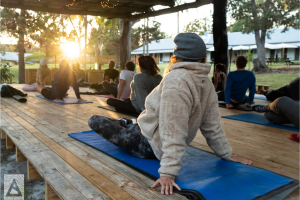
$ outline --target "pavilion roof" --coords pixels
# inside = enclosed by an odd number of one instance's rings
[[[208,4],[213,2],[213,0],[196,0],[195,2],[176,5],[176,0],[1,0],[1,7],[16,8],[37,11],[47,12],[60,14],[81,15],[86,15],[101,16],[111,18],[117,18],[126,19],[131,21],[139,19],[172,13],[191,8],[196,8],[200,6]],[[157,5],[164,6],[159,10],[154,10],[153,7]]]

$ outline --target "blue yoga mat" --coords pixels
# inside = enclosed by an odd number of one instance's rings
[[[84,101],[70,102],[53,102],[54,101],[46,98],[42,95],[36,95],[36,97],[46,100],[50,102],[51,102],[61,105],[66,104],[81,104],[90,103],[94,103],[91,101]],[[70,98],[70,99],[75,97],[65,97],[66,99]]]
[[[261,169],[229,161],[222,160],[213,154],[209,153],[188,146],[186,153],[182,158],[183,164],[182,168],[179,172],[179,176],[176,179],[176,183],[183,189],[200,194],[200,198],[194,198],[196,199],[219,200],[251,200],[257,197],[265,195],[270,192],[275,190],[283,186],[290,188],[298,184],[292,179],[281,176],[266,170]],[[160,166],[159,160],[155,159],[142,159],[134,157],[129,154],[124,150],[107,141],[94,131],[87,131],[85,132],[69,134],[69,136],[80,141],[105,153],[135,169],[153,179],[157,179],[159,177],[158,170]]]
[[[261,95],[256,95],[255,94],[254,99],[267,100],[267,98],[265,96]]]
[[[292,124],[278,125],[270,123],[264,116],[264,115],[255,114],[251,113],[244,113],[246,114],[241,114],[225,116],[222,116],[222,118],[232,119],[235,120],[247,122],[257,124],[271,127],[283,129],[292,131],[299,132],[299,129],[297,128],[293,125]]]

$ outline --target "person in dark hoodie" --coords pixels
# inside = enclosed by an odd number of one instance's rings
[[[53,82],[52,83],[52,88],[44,87],[42,85],[36,84],[34,88],[46,98],[49,99],[54,100],[54,102],[62,102],[63,98],[67,96],[67,91],[69,90],[69,86],[72,86],[75,92],[78,101],[86,101],[80,97],[78,83],[77,85],[77,80],[76,76],[74,72],[69,65],[67,60],[63,59],[59,64],[59,70],[55,73]]]
[[[246,57],[244,56],[238,56],[236,59],[236,64],[237,70],[229,73],[227,79],[226,83],[225,90],[222,91],[218,93],[218,100],[221,101],[225,101],[226,103],[226,107],[228,108],[232,108],[236,105],[241,104],[246,104],[244,105],[250,107],[253,102],[255,93],[256,91],[256,79],[253,73],[250,71],[245,70],[247,63],[248,62]],[[249,97],[246,96],[247,89],[249,89]]]

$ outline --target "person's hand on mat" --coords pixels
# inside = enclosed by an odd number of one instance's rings
[[[78,101],[88,101],[81,98],[78,98]]]
[[[173,192],[173,186],[175,186],[178,190],[182,190],[181,189],[175,182],[173,178],[167,177],[161,177],[150,187],[153,188],[154,188],[160,185],[161,185],[161,194],[165,194],[167,195],[171,194],[172,196]]]
[[[52,102],[64,102],[60,99],[56,99]]]
[[[251,105],[249,103],[245,103],[245,106],[250,107]]]
[[[248,159],[235,155],[232,155],[229,160],[235,162],[241,163],[247,165],[251,165],[252,163],[252,161]]]
[[[226,104],[226,108],[233,108],[233,105],[231,104]]]

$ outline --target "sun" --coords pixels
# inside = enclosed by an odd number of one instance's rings
[[[70,58],[75,58],[79,56],[79,47],[78,43],[72,42],[68,42],[61,46],[62,50],[63,50],[65,55]]]

